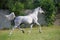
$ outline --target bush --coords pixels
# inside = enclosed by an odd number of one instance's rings
[[[41,6],[44,10],[45,8],[45,19],[48,25],[54,24],[53,23],[55,18],[56,10],[55,4],[54,0],[2,0],[0,1],[1,5],[0,3],[0,8],[7,8],[11,11],[14,11],[16,15],[24,15],[24,12],[21,10],[28,9],[33,9],[39,6]],[[57,4],[60,6],[60,3]]]
[[[22,14],[21,11],[22,10],[24,9],[24,4],[23,4],[18,0],[17,1],[11,0],[10,1],[8,0],[7,5],[10,11],[14,11],[16,15],[21,15]]]
[[[52,25],[55,19],[56,9],[55,5],[54,0],[39,0],[40,2],[41,7],[44,9],[45,9],[45,19],[48,25]]]

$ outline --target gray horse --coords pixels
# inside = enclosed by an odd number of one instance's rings
[[[31,33],[32,27],[34,23],[40,26],[39,31],[40,33],[41,31],[41,27],[39,23],[38,22],[38,16],[37,18],[38,14],[38,11],[40,13],[44,13],[44,12],[41,7],[36,7],[38,8],[35,8],[33,12],[31,14],[24,16],[19,16],[15,18],[14,22],[15,24],[10,33],[10,36],[12,34],[13,30],[23,23],[24,24],[30,25],[30,29],[29,33]],[[24,30],[20,28],[19,29],[24,33]]]

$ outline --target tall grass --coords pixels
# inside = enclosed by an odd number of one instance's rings
[[[14,30],[13,34],[10,36],[8,36],[8,35],[10,31],[11,30],[0,30],[0,40],[60,40],[60,27],[58,26],[53,26],[49,27],[42,27],[42,33],[39,33],[38,28],[39,27],[33,28],[32,33],[28,34],[27,32],[29,31],[29,28],[25,28],[25,33],[24,34],[19,30],[18,29]]]

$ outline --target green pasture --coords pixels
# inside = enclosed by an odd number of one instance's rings
[[[39,33],[38,28],[39,27],[34,27],[32,31],[32,33],[28,34],[29,28],[24,28],[25,32],[26,33],[22,33],[19,29],[15,29],[12,35],[10,36],[8,36],[10,31],[11,30],[0,30],[0,40],[60,40],[60,26],[57,26],[45,27],[46,26],[42,27],[42,33]]]

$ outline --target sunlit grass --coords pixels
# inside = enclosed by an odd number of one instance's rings
[[[29,28],[25,28],[25,33],[22,33],[20,30],[16,29],[14,31],[12,35],[10,36],[8,36],[8,35],[10,31],[11,30],[0,30],[0,40],[60,40],[60,27],[58,26],[52,26],[50,27],[42,27],[42,33],[39,33],[38,28],[38,27],[33,28],[32,33],[28,34]]]

